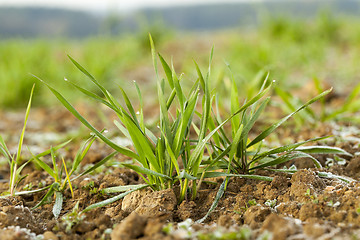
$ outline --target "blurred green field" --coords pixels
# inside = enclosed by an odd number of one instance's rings
[[[252,80],[261,71],[270,71],[270,77],[277,80],[277,84],[285,89],[302,86],[314,78],[327,82],[335,87],[335,92],[346,93],[360,80],[360,19],[345,17],[334,17],[324,13],[314,19],[307,21],[281,17],[263,20],[258,29],[235,29],[217,32],[190,33],[176,32],[164,28],[152,33],[157,49],[169,62],[172,57],[177,73],[185,72],[184,81],[195,81],[195,75],[192,58],[196,60],[202,68],[205,68],[212,45],[216,46],[212,75],[213,87],[224,87],[229,74],[225,62],[229,63],[238,83],[244,91],[244,96],[251,94]],[[32,84],[36,83],[34,104],[38,106],[49,106],[59,103],[45,87],[31,75],[34,74],[54,86],[68,98],[74,101],[84,97],[76,93],[72,87],[64,81],[64,77],[92,90],[93,87],[83,74],[76,69],[67,57],[67,53],[88,69],[108,90],[116,89],[119,84],[131,94],[134,89],[131,82],[137,80],[146,97],[147,92],[154,92],[156,81],[152,64],[147,32],[137,33],[138,34],[115,37],[100,37],[76,41],[63,39],[51,40],[42,39],[32,40],[16,39],[0,41],[0,105],[2,109],[8,108],[25,107]]]

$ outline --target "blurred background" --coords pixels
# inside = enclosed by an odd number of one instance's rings
[[[156,79],[152,64],[148,34],[152,34],[157,49],[167,61],[172,61],[178,74],[183,73],[185,81],[196,81],[196,73],[192,59],[196,60],[205,73],[211,48],[215,48],[212,75],[212,87],[222,86],[229,76],[226,63],[230,64],[233,73],[238,84],[244,84],[245,96],[252,90],[251,82],[269,72],[271,77],[286,89],[303,87],[317,79],[324,85],[334,86],[338,94],[346,94],[360,79],[360,1],[352,0],[294,0],[280,1],[276,0],[252,1],[213,1],[209,0],[185,1],[142,0],[124,1],[104,0],[78,1],[54,1],[0,0],[0,109],[26,107],[32,83],[36,83],[34,102],[37,106],[50,106],[59,104],[49,91],[31,75],[36,75],[53,86],[71,100],[76,101],[81,97],[72,86],[65,82],[64,77],[91,90],[96,89],[76,67],[67,59],[68,54],[75,59],[109,89],[118,92],[118,85],[137,96],[132,81],[136,79],[145,95],[156,93]]]

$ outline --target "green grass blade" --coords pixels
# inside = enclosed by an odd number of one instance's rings
[[[199,79],[204,92],[203,109],[203,113],[202,113],[200,130],[199,139],[200,140],[204,139],[205,136],[208,129],[208,120],[210,116],[211,110],[211,99],[209,87],[209,81],[208,77],[205,79],[204,79],[200,69],[196,62],[194,60],[194,62]]]
[[[250,179],[265,181],[271,181],[274,179],[271,177],[263,176],[259,175],[247,174],[232,174],[221,172],[206,172],[204,176],[206,178],[224,177],[238,177]]]
[[[342,181],[346,183],[356,182],[357,181],[351,178],[337,175],[336,175],[332,173],[328,172],[317,172],[318,176],[322,177],[327,178],[337,179]]]
[[[179,173],[181,174],[177,174],[179,175],[174,178],[178,179],[184,179],[193,180],[197,180],[198,178],[191,175],[184,170]]]
[[[119,90],[120,89],[126,105],[129,111],[131,116],[132,116],[132,120],[140,127],[139,122],[138,122],[136,114],[134,109],[128,96],[124,90],[119,86]]]
[[[187,103],[187,106],[180,120],[179,126],[175,134],[175,135],[172,148],[175,156],[179,155],[182,144],[185,138],[185,134],[186,132],[190,127],[195,110],[196,105],[198,98],[198,90],[199,92],[198,88],[196,91],[192,92],[192,93]]]
[[[249,132],[252,128],[257,120],[260,116],[261,114],[264,110],[270,100],[270,96],[263,101],[259,107],[251,117],[249,121],[248,121],[244,127],[242,135],[240,139],[241,140],[246,140],[243,138],[247,137]]]
[[[161,56],[159,52],[158,54],[159,58],[162,65],[168,81],[171,88],[171,89],[175,89],[174,88],[173,73],[169,66],[162,56]]]
[[[91,147],[96,138],[95,135],[93,135],[84,143],[82,145],[79,149],[73,161],[72,168],[70,172],[70,174],[71,176],[73,172],[76,171],[81,162],[84,158],[87,153]]]
[[[111,198],[104,201],[93,204],[85,208],[81,213],[83,213],[87,212],[96,208],[103,207],[114,202],[119,200],[123,198],[127,195],[131,193],[132,192],[148,187],[150,185],[142,185],[140,186],[135,188],[124,193],[123,193]]]
[[[121,165],[122,165],[135,171],[135,172],[144,174],[148,176],[150,175],[153,176],[169,180],[172,180],[172,178],[166,175],[162,174],[159,172],[154,171],[147,168],[142,167],[140,166],[129,164],[121,163]]]
[[[72,85],[87,96],[94,99],[95,100],[107,106],[115,111],[118,110],[112,106],[114,105],[112,105],[108,102],[99,96],[85,89],[70,81],[66,80],[66,81]]]
[[[38,204],[37,204],[31,209],[35,209],[47,203],[49,199],[54,194],[55,188],[58,188],[59,187],[59,183],[52,183],[54,184],[50,185],[49,191],[48,191]]]
[[[58,167],[56,161],[56,154],[53,148],[49,149],[51,150],[51,156],[53,167],[53,172],[55,175],[55,181],[58,182],[59,182],[61,178],[60,173],[58,169]]]
[[[305,144],[308,143],[322,140],[328,138],[328,136],[324,136],[326,137],[322,137],[314,138],[304,141],[279,147],[269,150],[257,155],[253,160],[252,162],[258,161],[258,160],[270,155],[275,154],[287,152],[290,152],[296,149],[297,151],[300,146]]]
[[[155,171],[160,171],[159,163],[157,162],[155,154],[155,149],[154,147],[149,140],[139,128],[132,120],[125,116],[124,117],[123,122],[125,126],[128,130],[135,148],[137,152],[140,157],[139,160],[143,166],[148,168],[149,167],[147,161],[148,160]]]
[[[16,163],[20,157],[21,153],[22,146],[25,133],[25,131],[29,115],[32,101],[33,94],[35,86],[35,84],[34,84],[31,90],[30,96],[26,111],[25,117],[24,124],[21,134],[19,142],[18,147],[16,158],[16,160],[17,158]]]
[[[200,223],[204,222],[211,213],[217,206],[219,201],[224,194],[228,180],[228,178],[226,178],[220,186],[218,191],[212,204],[210,208],[204,217],[196,221],[196,223]]]
[[[12,161],[10,152],[9,151],[2,137],[1,136],[0,134],[0,152],[7,160],[9,164],[10,167],[11,165],[11,161]]]
[[[120,146],[116,144],[107,138],[102,134],[85,119],[61,94],[49,85],[39,78],[38,79],[46,85],[53,93],[64,106],[77,118],[88,128],[97,136],[102,140],[108,145],[118,152],[127,156],[135,159],[139,159],[139,156],[135,153],[128,149]]]
[[[135,80],[134,83],[134,84],[136,88],[139,100],[139,105],[140,103],[139,109],[140,107],[139,114],[140,122],[140,126],[143,132],[147,131],[146,130],[144,120],[143,108],[144,108],[142,95],[139,87],[137,83],[136,82]]]
[[[157,60],[156,56],[156,52],[155,47],[151,34],[149,32],[149,38],[150,42],[151,52],[152,56],[153,64],[155,71],[157,79],[159,79],[158,70]]]
[[[37,193],[41,192],[50,188],[52,186],[50,185],[39,189],[27,191],[23,191],[17,192],[16,191],[15,196],[26,195]],[[1,198],[6,198],[12,196],[9,194],[1,196],[0,197]]]
[[[327,90],[307,102],[295,111],[283,118],[277,123],[269,127],[248,144],[247,147],[248,148],[252,146],[266,138],[269,135],[277,128],[291,117],[298,112],[302,110],[308,106],[326,95],[330,92],[332,91],[332,87],[331,89]]]
[[[271,166],[275,166],[282,163],[287,162],[294,159],[301,158],[309,158],[313,161],[315,166],[318,168],[322,168],[322,167],[318,160],[308,154],[300,152],[294,152],[292,153],[286,154],[279,157],[275,159],[262,164],[260,164],[248,170],[251,170],[260,169]]]
[[[353,155],[342,149],[337,147],[325,146],[302,146],[304,147],[299,147],[295,149],[298,151],[299,151],[310,154],[337,154],[342,155],[353,156]]]
[[[149,185],[147,184],[140,184],[136,185],[130,185],[120,186],[105,188],[101,190],[105,192],[103,193],[108,193],[106,194],[112,193],[116,193],[129,191],[135,189],[137,189],[141,187],[146,187]]]
[[[113,158],[117,153],[118,155],[118,152],[114,152],[110,154],[100,161],[98,162],[93,166],[83,172],[82,173],[71,180],[72,181],[76,179],[89,173],[90,173],[95,170],[99,167],[103,165],[109,160]]]

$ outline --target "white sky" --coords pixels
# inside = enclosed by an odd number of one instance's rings
[[[152,7],[163,6],[185,5],[189,4],[210,3],[240,2],[249,1],[260,1],[258,0],[195,0],[0,0],[0,6],[31,6],[54,7],[60,7],[65,8],[85,10],[96,11],[109,11],[118,10],[124,12],[132,10],[143,7],[147,7],[152,6]]]

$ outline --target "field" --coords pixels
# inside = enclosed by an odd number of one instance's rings
[[[315,20],[305,21],[284,18],[270,19],[257,29],[235,29],[195,34],[177,32],[166,29],[116,37],[99,37],[81,40],[35,40],[13,39],[0,41],[0,107],[0,177],[0,219],[2,239],[359,239],[360,233],[360,127],[360,70],[360,26],[358,19],[321,14]]]

